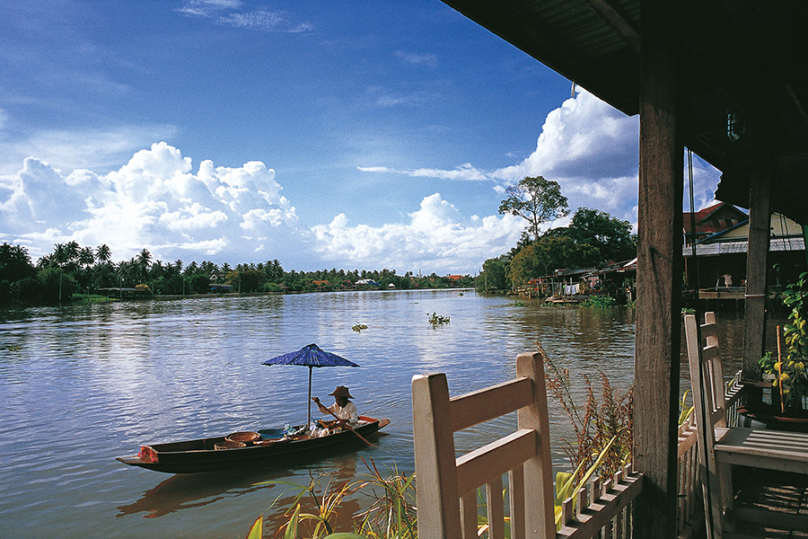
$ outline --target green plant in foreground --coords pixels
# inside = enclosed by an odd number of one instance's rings
[[[368,326],[364,324],[357,324],[353,326],[352,325],[352,330],[356,332],[360,332],[365,329],[368,329]]]
[[[786,346],[780,358],[775,358],[772,352],[768,352],[758,361],[763,373],[774,377],[773,387],[782,389],[783,404],[784,408],[802,409],[802,397],[808,396],[808,372],[806,372],[806,363],[808,359],[808,272],[801,274],[796,282],[787,286],[783,293],[783,303],[792,309],[788,317],[789,322],[783,327],[783,339]]]
[[[429,318],[429,323],[434,327],[441,325],[446,324],[450,322],[450,317],[441,315],[437,315],[434,311]]]
[[[369,471],[366,480],[335,485],[329,480],[322,488],[314,478],[305,486],[284,482],[271,481],[258,484],[278,484],[288,486],[298,491],[291,504],[284,514],[289,519],[278,530],[284,539],[296,539],[300,537],[340,539],[417,539],[417,517],[414,503],[415,499],[414,474],[407,476],[394,468],[388,477],[383,477],[371,459],[369,464],[362,459]],[[346,497],[365,495],[373,501],[367,510],[353,518],[353,532],[336,532],[332,526],[341,505]],[[259,539],[263,532],[263,514],[252,526],[246,539]],[[316,508],[314,512],[303,512],[302,503],[304,497],[310,497]]]

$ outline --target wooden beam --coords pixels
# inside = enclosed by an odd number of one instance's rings
[[[638,54],[640,53],[640,37],[639,33],[623,14],[618,11],[608,0],[587,0],[589,4],[598,15],[621,36],[632,49]]]
[[[639,163],[637,304],[634,419],[636,468],[645,476],[644,488],[637,500],[635,512],[637,537],[646,538],[672,538],[676,536],[677,470],[677,425],[679,392],[681,312],[683,161],[684,147],[679,131],[680,82],[677,78],[677,41],[678,13],[674,1],[642,0],[642,48],[640,74],[640,159]]]
[[[775,161],[759,157],[758,162],[762,161],[757,174],[753,174],[750,181],[749,204],[750,211],[747,262],[747,281],[745,297],[744,336],[742,379],[746,381],[761,381],[761,370],[758,362],[764,353],[766,324],[765,307],[767,292],[768,255],[770,244],[771,213],[770,204],[770,179]],[[769,162],[770,166],[766,167],[765,162]]]

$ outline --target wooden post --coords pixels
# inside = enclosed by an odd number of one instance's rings
[[[412,380],[413,394],[413,419],[415,450],[418,457],[416,461],[416,476],[430,479],[419,482],[416,492],[419,530],[423,530],[421,536],[427,539],[461,539],[462,535],[460,522],[458,518],[460,512],[452,424],[449,408],[448,384],[445,374],[415,375]]]
[[[770,202],[770,171],[761,166],[758,174],[753,175],[750,186],[750,208],[747,262],[747,282],[745,295],[743,367],[742,380],[761,381],[761,371],[758,362],[763,355],[765,344],[765,306],[767,291],[767,275],[771,220]]]
[[[677,472],[677,426],[680,361],[682,245],[683,158],[684,148],[677,131],[677,113],[679,98],[677,76],[677,40],[679,17],[675,3],[669,0],[641,0],[642,21],[640,79],[640,141],[638,221],[637,318],[636,328],[634,424],[636,468],[645,475],[642,493],[638,496],[635,511],[637,538],[672,538],[676,535]]]
[[[519,429],[534,429],[538,434],[538,454],[523,464],[524,474],[524,486],[527,503],[540,504],[539,510],[527,510],[525,516],[525,538],[555,538],[554,492],[551,461],[549,421],[546,406],[546,387],[544,373],[544,355],[539,352],[532,354],[522,353],[517,358],[517,377],[526,377],[532,380],[534,405],[520,409],[517,413]]]

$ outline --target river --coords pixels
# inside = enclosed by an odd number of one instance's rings
[[[272,515],[266,525],[273,533],[294,493],[286,485],[256,483],[272,480],[307,485],[311,479],[360,480],[368,472],[359,456],[384,471],[413,472],[411,401],[411,377],[424,372],[446,372],[453,396],[513,378],[516,355],[540,343],[556,363],[572,371],[578,396],[583,396],[582,372],[595,376],[602,368],[617,388],[626,389],[633,379],[634,311],[623,308],[542,307],[538,302],[479,296],[470,290],[356,292],[81,304],[0,312],[0,399],[3,403],[0,439],[0,537],[119,538],[187,537],[196,539],[244,537],[258,514]],[[314,370],[313,393],[329,403],[335,385],[348,385],[361,413],[392,420],[378,438],[379,449],[365,447],[284,468],[187,475],[162,474],[122,465],[114,457],[135,454],[143,443],[173,441],[301,422],[305,419],[308,368],[261,365],[261,361],[312,343],[362,365],[358,368],[326,368]],[[555,467],[566,467],[561,439],[571,435],[564,413],[550,402]],[[474,427],[456,438],[460,450],[477,445],[489,435],[510,426],[511,418]],[[725,333],[722,344],[737,357],[741,344],[742,319],[734,313],[720,317]],[[450,317],[450,323],[433,328],[427,320],[432,313]],[[358,509],[363,501],[351,500],[345,508]],[[358,333],[350,328],[360,323],[369,327]]]

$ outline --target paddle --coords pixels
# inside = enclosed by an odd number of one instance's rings
[[[331,415],[342,425],[348,428],[352,432],[359,438],[369,446],[376,448],[376,446],[370,442],[350,426],[347,421],[341,419],[329,409],[324,406],[322,407]],[[318,397],[312,397],[312,400],[319,405],[321,405]]]

